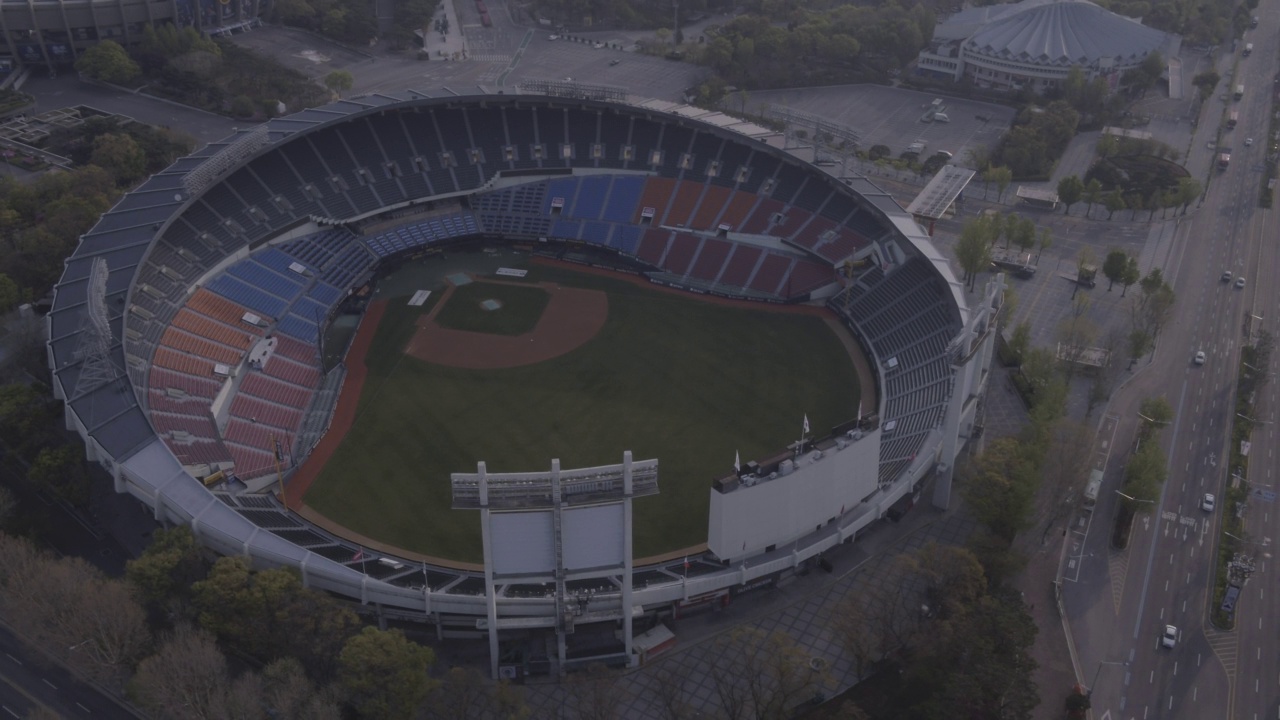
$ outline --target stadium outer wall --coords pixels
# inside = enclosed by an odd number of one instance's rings
[[[837,294],[828,303],[849,327],[876,368],[880,416],[860,439],[840,447],[841,438],[825,438],[835,447],[833,461],[796,467],[787,477],[744,488],[722,487],[711,492],[733,501],[713,510],[712,532],[737,531],[775,499],[770,489],[806,481],[821,468],[842,466],[841,455],[865,466],[864,452],[876,443],[877,473],[858,470],[860,488],[871,492],[836,517],[814,520],[812,509],[796,514],[783,526],[773,529],[766,545],[745,555],[732,549],[739,536],[709,537],[719,569],[636,588],[626,609],[619,594],[597,594],[591,608],[601,617],[618,617],[636,610],[655,611],[727,596],[793,572],[823,551],[853,539],[905,497],[919,498],[925,479],[934,479],[933,503],[944,508],[949,500],[952,461],[976,419],[994,343],[994,317],[1002,300],[1003,279],[990,282],[976,307],[967,304],[962,288],[920,227],[889,197],[865,179],[856,179],[851,192],[876,209],[893,229],[875,248],[889,267],[888,280],[899,267],[920,271],[937,294],[927,295],[955,329],[938,361],[945,374],[929,387],[946,401],[920,422],[909,451],[898,455],[900,429],[892,415],[897,375],[884,351],[885,336],[848,312],[857,302]],[[179,162],[119,203],[115,222],[87,234],[59,284],[49,321],[49,356],[55,395],[66,402],[66,425],[85,438],[87,458],[100,463],[112,474],[117,492],[128,492],[150,508],[157,522],[189,525],[203,544],[221,554],[249,557],[257,567],[295,567],[308,587],[337,593],[397,616],[459,626],[493,613],[501,617],[554,619],[556,598],[490,597],[422,587],[406,587],[378,580],[347,564],[328,559],[262,529],[223,502],[189,474],[160,438],[143,432],[150,423],[133,402],[132,382],[127,375],[100,387],[77,390],[79,338],[84,319],[84,263],[121,235],[119,215],[135,211],[141,193],[167,192],[184,208],[182,175],[205,164],[227,168],[246,161],[228,158],[208,163],[221,150],[254,153],[262,148],[237,144],[243,134]],[[114,359],[122,367],[133,365],[125,357],[121,315],[111,319],[117,336]],[[340,114],[362,106],[357,98],[337,104],[339,118],[326,117],[325,125],[341,121]],[[112,265],[130,283],[125,292],[132,295],[137,266]],[[152,239],[161,226],[137,223],[133,232]],[[744,138],[738,140],[766,157],[782,154]],[[638,115],[634,108],[606,107],[605,111]],[[812,476],[815,483],[838,487],[829,477]],[[107,293],[122,291],[114,274]],[[129,302],[109,305],[124,316]],[[467,98],[447,97],[447,103],[469,102]],[[421,102],[421,94],[401,102]],[[788,156],[783,162],[802,166]],[[669,122],[690,122],[672,116]]]

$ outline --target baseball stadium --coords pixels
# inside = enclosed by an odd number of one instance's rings
[[[915,219],[865,177],[836,179],[770,144],[772,131],[720,113],[664,103],[631,104],[580,89],[567,95],[418,93],[353,98],[279,118],[206,146],[143,183],[100,219],[68,260],[47,322],[55,390],[92,458],[162,523],[189,525],[206,547],[268,567],[295,567],[306,584],[461,637],[487,638],[494,675],[517,671],[500,658],[522,657],[522,672],[556,672],[586,662],[635,663],[634,626],[717,604],[795,573],[880,520],[905,512],[931,486],[934,505],[947,506],[953,461],[978,418],[1003,284],[995,279],[973,305]],[[547,635],[558,638],[558,653],[518,652]]]

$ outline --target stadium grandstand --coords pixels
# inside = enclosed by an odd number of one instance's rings
[[[446,92],[357,97],[283,117],[212,143],[150,178],[105,214],[68,259],[49,317],[49,359],[68,423],[84,437],[88,456],[112,473],[116,491],[133,495],[162,523],[189,524],[203,543],[220,554],[248,556],[259,566],[294,566],[307,585],[377,606],[392,615],[497,637],[504,628],[554,627],[566,601],[554,588],[592,592],[599,620],[697,606],[784,576],[920,495],[931,480],[935,505],[947,505],[953,460],[977,420],[1003,284],[996,279],[972,307],[945,261],[909,214],[865,178],[837,180],[764,143],[711,122],[617,103],[526,95],[459,96]],[[373,553],[292,513],[264,489],[303,460],[327,427],[343,378],[343,365],[325,371],[321,341],[335,310],[383,266],[428,249],[498,243],[588,249],[617,257],[661,285],[765,302],[826,304],[844,321],[873,363],[878,403],[852,426],[812,440],[791,464],[753,469],[714,486],[708,529],[709,553],[628,570],[630,608],[622,607],[622,594],[588,574],[551,583],[504,584],[489,596],[485,574]],[[813,479],[832,497],[850,498],[838,514],[824,501],[765,531],[761,523],[777,505],[770,497]],[[98,382],[81,382],[92,306],[106,307],[113,374]],[[108,266],[105,303],[89,302],[90,270],[98,258]],[[211,490],[201,481],[211,476],[239,479]]]

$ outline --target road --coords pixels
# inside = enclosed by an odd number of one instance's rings
[[[1265,593],[1272,572],[1263,545],[1276,535],[1277,513],[1271,500],[1251,502],[1245,518],[1259,555],[1258,570],[1237,607],[1237,631],[1221,632],[1208,623],[1221,514],[1236,508],[1200,509],[1204,492],[1221,498],[1226,482],[1235,385],[1246,319],[1255,314],[1254,332],[1280,313],[1276,293],[1280,256],[1273,242],[1280,233],[1274,213],[1257,208],[1264,141],[1245,147],[1244,138],[1265,139],[1271,81],[1277,70],[1275,45],[1258,39],[1276,37],[1280,16],[1271,6],[1259,11],[1260,27],[1248,33],[1255,46],[1254,56],[1240,62],[1238,79],[1224,79],[1222,89],[1244,81],[1247,93],[1239,103],[1241,126],[1223,135],[1222,146],[1232,147],[1231,167],[1215,174],[1198,211],[1181,221],[1164,273],[1179,295],[1174,317],[1161,336],[1156,356],[1109,408],[1116,426],[1104,487],[1108,491],[1090,520],[1075,525],[1063,593],[1085,679],[1092,685],[1094,718],[1277,718],[1280,674],[1272,639],[1280,619],[1280,592]],[[1150,512],[1139,513],[1126,552],[1112,551],[1110,535],[1124,463],[1137,437],[1139,402],[1163,394],[1175,409],[1174,421],[1160,432],[1170,474]],[[1211,100],[1194,140],[1188,166],[1206,166],[1223,105]],[[1254,434],[1254,481],[1268,483],[1275,464],[1274,424]],[[1268,387],[1255,414],[1274,415],[1276,389]],[[1162,648],[1159,637],[1166,623],[1179,628],[1176,646]],[[1198,349],[1208,356],[1203,367],[1190,362]],[[1220,279],[1225,270],[1232,271],[1232,282]],[[1233,281],[1245,277],[1243,289]]]
[[[49,663],[43,656],[31,651],[5,627],[0,627],[0,717],[25,718],[39,706],[63,718],[102,718],[126,720],[135,720],[141,716],[129,711],[95,689],[78,681],[63,667]]]

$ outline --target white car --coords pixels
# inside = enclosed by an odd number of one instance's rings
[[[1253,139],[1251,138],[1246,138],[1245,143],[1244,143],[1246,147],[1250,147],[1253,143]]]
[[[550,34],[547,39],[550,41],[554,41],[559,40],[560,36],[557,34]]]
[[[1210,493],[1205,493],[1202,500],[1201,509],[1207,512],[1213,512],[1216,506],[1216,499],[1214,495]]]
[[[1166,625],[1161,640],[1161,644],[1163,647],[1171,649],[1175,647],[1178,637],[1178,629],[1172,625]]]
[[[1243,289],[1246,284],[1246,280],[1244,276],[1241,276],[1236,278],[1235,284],[1236,289]]]
[[[1231,270],[1227,270],[1223,272],[1221,277],[1221,281],[1226,282],[1232,281],[1233,274]]]
[[[1204,365],[1206,361],[1206,356],[1205,352],[1201,350],[1196,352],[1194,356],[1193,361],[1195,365],[1200,366]]]

